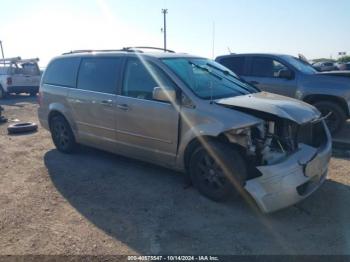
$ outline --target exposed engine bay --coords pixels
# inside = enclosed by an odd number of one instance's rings
[[[245,189],[254,199],[262,211],[268,213],[296,203],[309,195],[320,187],[326,179],[328,171],[328,166],[331,156],[332,148],[331,137],[324,120],[317,109],[306,103],[272,94],[262,92],[248,95],[216,100],[217,104],[256,118],[258,121],[238,128],[234,128],[224,133],[227,140],[238,149],[246,161],[247,175]]]
[[[253,114],[264,120],[261,124],[249,127],[231,131],[225,134],[231,143],[238,144],[246,149],[246,156],[249,160],[250,163],[254,163],[254,166],[263,166],[276,164],[284,160],[292,154],[296,152],[300,149],[300,144],[305,144],[314,148],[318,148],[327,142],[327,136],[321,117],[317,120],[302,124],[299,124],[287,119],[280,118],[267,113],[258,112],[250,110],[249,114]]]

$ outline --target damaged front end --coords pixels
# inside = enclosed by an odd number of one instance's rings
[[[313,192],[325,181],[328,169],[328,165],[331,155],[331,137],[324,121],[319,115],[304,122],[299,122],[277,116],[268,112],[263,112],[244,108],[240,108],[230,105],[229,107],[258,117],[263,120],[261,124],[226,132],[225,135],[231,143],[240,145],[244,150],[248,165],[249,176],[246,182],[245,188],[255,200],[257,204],[263,212],[268,213],[292,205],[308,196]]]

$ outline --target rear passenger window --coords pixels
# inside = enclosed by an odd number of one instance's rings
[[[75,87],[76,83],[76,79],[78,67],[79,66],[80,58],[74,57],[70,57],[72,58],[66,58],[54,60],[48,67],[45,72],[43,83],[67,87]]]
[[[245,75],[245,69],[244,71],[245,65],[245,57],[228,57],[220,60],[220,63],[238,75]]]
[[[87,58],[82,60],[79,73],[78,82],[78,89],[80,89],[105,93],[112,94],[116,94],[118,80],[121,68],[122,58]]]

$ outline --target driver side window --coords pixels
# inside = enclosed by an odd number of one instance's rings
[[[148,100],[153,100],[153,91],[155,87],[173,88],[175,89],[173,82],[167,77],[163,71],[156,66],[147,61],[136,58],[129,58],[126,64],[123,85],[121,95],[125,96]]]

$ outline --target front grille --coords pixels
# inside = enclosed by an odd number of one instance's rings
[[[322,122],[304,124],[299,127],[298,134],[298,143],[303,143],[310,146],[318,148],[322,146],[327,143],[327,136],[325,128],[323,122],[321,121]]]

